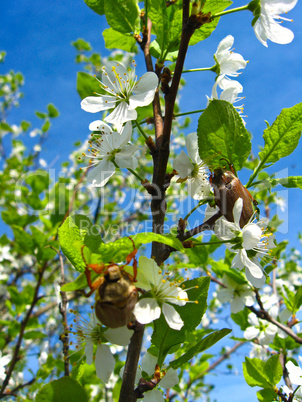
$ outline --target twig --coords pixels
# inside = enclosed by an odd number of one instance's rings
[[[136,373],[136,369],[138,364],[145,326],[137,322],[134,325],[134,332],[131,338],[128,350],[126,362],[123,377],[121,389],[120,393],[119,402],[136,402],[137,398],[134,392],[134,386]]]
[[[34,378],[29,381],[23,384],[21,384],[16,387],[15,388],[4,393],[5,396],[11,395],[16,396],[15,393],[19,390],[24,388],[29,385],[33,384],[36,380],[36,378]]]
[[[282,330],[289,336],[293,338],[298,344],[302,344],[302,338],[301,338],[297,335],[287,326],[279,322],[272,317],[264,310],[258,310],[253,307],[254,306],[249,306],[251,307],[248,307],[257,317],[265,320],[272,323],[273,324]]]
[[[204,377],[205,374],[213,370],[225,360],[240,347],[246,343],[245,341],[241,341],[234,345],[230,350],[225,353],[218,359],[214,362],[205,370],[189,382],[185,394],[185,398],[187,398],[188,394],[188,393],[194,382],[198,381],[199,380]]]
[[[11,361],[8,367],[6,376],[3,382],[2,387],[0,393],[0,399],[5,395],[4,392],[8,384],[14,369],[19,357],[19,353],[25,330],[27,324],[30,318],[32,311],[39,299],[38,295],[42,281],[43,276],[45,271],[47,267],[47,263],[46,261],[38,273],[38,278],[37,283],[35,289],[33,300],[28,311],[23,319],[20,324],[20,331],[14,351]]]

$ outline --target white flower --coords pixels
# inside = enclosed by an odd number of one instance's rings
[[[301,402],[302,400],[302,389],[300,386],[297,391],[296,390],[293,399],[289,399],[293,402]],[[292,395],[294,391],[287,387],[288,386],[284,386],[286,385],[282,386],[282,392],[284,393],[288,396]]]
[[[88,167],[95,167],[88,172],[87,180],[92,183],[92,187],[103,187],[109,180],[111,176],[115,173],[116,165],[120,168],[127,168],[136,169],[138,162],[133,154],[140,148],[135,145],[128,144],[131,138],[132,126],[130,122],[127,122],[123,128],[120,134],[116,131],[112,131],[108,125],[99,120],[90,124],[89,128],[92,131],[99,131],[103,134],[96,141],[90,141],[90,149],[91,155],[89,155],[90,162]]]
[[[258,318],[254,313],[250,313],[248,317],[248,322],[252,325],[246,328],[244,332],[244,337],[248,340],[252,340],[257,337],[260,345],[264,345],[268,346],[270,342],[272,342],[275,336],[278,331],[277,327],[273,324],[266,321]]]
[[[235,53],[230,50],[233,45],[234,41],[234,36],[229,35],[223,39],[219,44],[215,53],[214,58],[217,64],[216,65],[218,70],[217,73],[219,75],[228,75],[234,77],[238,76],[239,74],[237,70],[245,68],[247,63],[244,59],[239,53]]]
[[[89,96],[82,100],[81,105],[82,109],[88,112],[94,113],[114,108],[111,114],[106,117],[104,121],[117,125],[132,120],[136,120],[137,116],[136,108],[148,105],[153,101],[158,82],[158,76],[153,72],[148,72],[143,75],[138,82],[135,73],[135,63],[133,62],[133,69],[127,69],[120,63],[114,61],[106,63],[108,64],[102,68],[102,77],[100,83],[101,88],[105,90],[108,94],[96,94],[99,96]]]
[[[46,363],[48,356],[49,342],[48,340],[43,343],[40,351],[40,355],[38,359],[40,365]]]
[[[10,362],[11,358],[11,356],[9,355],[2,356],[1,350],[0,352],[0,381],[2,381],[4,380],[6,376],[5,371],[5,366]]]
[[[4,246],[0,247],[0,262],[2,262],[4,260],[14,261],[14,257],[11,255],[10,250],[10,246]]]
[[[228,287],[224,288],[218,290],[217,295],[218,300],[222,303],[231,302],[231,313],[237,313],[242,310],[246,306],[252,306],[255,301],[255,293],[251,290],[250,286],[243,284],[238,284],[227,276],[225,274],[221,281]]]
[[[260,221],[256,224],[251,222],[247,223],[241,230],[239,223],[243,206],[243,202],[242,198],[238,198],[233,207],[233,212],[234,222],[229,222],[223,217],[220,223],[214,226],[215,235],[222,240],[230,240],[236,237],[241,237],[241,248],[238,243],[230,246],[230,250],[236,254],[232,262],[232,268],[236,268],[240,270],[245,267],[245,273],[247,278],[252,284],[254,286],[260,288],[265,282],[265,276],[261,266],[256,257],[250,258],[248,256],[247,251],[253,250],[260,254],[268,254],[268,249],[273,246],[270,241],[273,237],[269,240],[269,235],[265,235],[263,232],[264,223]]]
[[[192,133],[186,136],[186,146],[189,157],[182,151],[175,159],[173,163],[173,167],[177,172],[180,177],[179,181],[182,182],[188,179],[188,190],[190,195],[195,199],[199,200],[207,197],[210,191],[210,185],[208,179],[207,167],[201,159],[199,155],[198,148],[198,142],[197,133]]]
[[[295,399],[292,400],[294,401],[296,400],[301,401],[302,397],[302,387],[301,389],[302,381],[302,369],[298,366],[295,365],[292,361],[288,361],[286,364],[286,368],[288,372],[289,378],[292,384],[297,385],[295,386],[300,386],[298,390],[295,393]],[[288,395],[294,392],[287,387],[283,387],[283,391],[287,393]]]
[[[157,357],[154,356],[147,352],[146,352],[143,357],[140,364],[137,369],[135,380],[137,384],[142,376],[142,372],[146,373],[151,380],[154,375],[155,371],[155,367],[157,363]],[[161,388],[166,388],[166,389],[174,387],[175,385],[179,383],[179,378],[176,370],[172,369],[173,368],[168,368],[168,369],[164,376],[160,380],[158,384]],[[143,401],[156,402],[163,402],[164,400],[163,395],[161,391],[157,389],[152,389],[151,391],[145,392]],[[124,367],[120,370],[120,376],[123,377]]]
[[[109,346],[105,344],[107,341],[111,343],[123,346],[127,346],[129,344],[132,333],[127,327],[122,327],[114,329],[110,328],[107,329],[101,325],[94,312],[90,316],[90,320],[88,321],[73,311],[76,315],[77,331],[72,333],[78,336],[78,343],[85,344],[86,363],[90,365],[93,363],[94,353],[94,345],[97,345],[94,361],[97,375],[100,379],[107,384],[113,372],[115,365],[115,361]]]
[[[252,24],[257,38],[263,45],[267,47],[267,38],[273,42],[281,44],[287,44],[293,41],[294,35],[291,30],[280,25],[282,21],[279,23],[274,20],[281,20],[292,21],[288,19],[278,15],[283,14],[288,12],[296,6],[298,0],[260,0],[260,13],[258,8],[255,9],[254,12],[256,19],[253,20]]]
[[[145,324],[149,323],[159,318],[162,311],[168,325],[173,329],[180,330],[184,324],[179,314],[170,303],[181,306],[185,305],[188,300],[187,293],[172,283],[168,280],[164,278],[160,269],[154,260],[143,256],[139,257],[139,267],[137,277],[137,286],[147,291],[147,295],[139,300],[135,307],[133,312],[138,322]]]
[[[210,100],[217,99],[224,100],[232,104],[236,108],[238,112],[242,118],[243,109],[243,105],[238,106],[233,104],[240,101],[244,98],[237,95],[243,91],[243,87],[238,81],[229,79],[223,75],[220,75],[216,80],[212,88],[212,93],[210,99],[207,95],[208,103],[209,105]],[[219,96],[218,91],[217,92],[218,86],[222,91]]]

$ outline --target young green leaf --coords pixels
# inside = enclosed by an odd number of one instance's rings
[[[93,96],[95,92],[102,94],[106,93],[103,90],[100,86],[96,78],[89,74],[84,72],[78,72],[77,77],[77,91],[82,99],[88,96]]]
[[[88,7],[90,8],[95,12],[100,15],[103,15],[104,13],[104,0],[84,0]]]
[[[65,376],[57,380],[52,381],[42,387],[35,398],[35,402],[68,402],[72,401],[83,402],[88,402],[88,398],[84,389],[78,382],[73,379],[69,377]]]
[[[298,188],[302,189],[302,176],[290,176],[286,178],[279,178],[270,180],[271,185],[274,186],[275,186],[279,184],[286,188]]]
[[[107,21],[111,28],[118,32],[126,34],[129,33],[135,33],[139,25],[139,9],[136,0],[105,0],[105,4],[104,8]]]
[[[246,382],[252,387],[257,386],[264,388],[272,388],[281,380],[282,374],[282,368],[281,364],[279,360],[279,355],[274,355],[269,358],[267,362],[265,362],[257,358],[249,359],[251,358],[246,357],[243,366],[243,371]]]
[[[259,154],[262,165],[276,162],[281,158],[289,155],[294,151],[298,144],[301,135],[302,127],[302,103],[300,103],[291,108],[283,109],[280,114],[272,125],[264,130],[263,136],[265,143],[263,150]]]
[[[226,328],[218,331],[216,331],[207,336],[197,343],[191,348],[183,355],[179,358],[172,361],[168,364],[174,369],[176,369],[184,364],[190,360],[195,356],[200,353],[206,350],[216,343],[231,332],[231,330]]]
[[[194,33],[191,38],[189,45],[192,46],[205,39],[209,37],[214,30],[215,30],[220,18],[214,18],[211,22],[204,24],[198,29]],[[209,13],[214,14],[222,11],[226,8],[232,4],[232,1],[224,0],[207,0],[202,10],[202,12],[205,14]]]
[[[125,34],[119,32],[114,30],[113,28],[109,28],[104,30],[102,34],[105,42],[105,47],[108,49],[118,49],[123,50],[127,52],[136,52],[136,41],[133,35]]]
[[[225,101],[217,100],[212,100],[208,106],[199,118],[197,132],[200,158],[204,160],[210,156],[215,155],[211,160],[211,164],[219,163],[221,158],[225,158],[234,166],[236,170],[240,170],[251,152],[251,146],[250,135],[244,126],[242,119],[232,104]]]

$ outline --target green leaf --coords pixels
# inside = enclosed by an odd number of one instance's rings
[[[12,227],[14,235],[15,241],[18,247],[20,253],[24,254],[33,252],[33,240],[31,235],[23,230],[21,227],[14,225]]]
[[[273,387],[281,380],[282,374],[282,368],[281,364],[279,360],[279,355],[277,354],[272,356],[265,362],[257,358],[249,359],[251,358],[246,357],[243,366],[243,371],[246,382],[252,387],[257,386],[264,388],[269,388]]]
[[[31,123],[26,121],[22,121],[21,123],[21,127],[24,132],[28,130],[28,129],[31,125]]]
[[[179,358],[172,361],[168,364],[174,369],[176,369],[184,364],[190,360],[195,356],[200,353],[206,350],[216,343],[231,332],[231,329],[225,329],[227,328],[216,331],[207,336],[203,339],[197,343],[184,354]]]
[[[110,29],[105,29],[102,34],[105,42],[105,47],[108,49],[118,49],[123,50],[127,52],[136,52],[137,48],[136,47],[136,41],[133,35],[125,34],[119,32],[114,30],[113,28],[108,28]]]
[[[286,188],[298,188],[302,189],[302,176],[290,176],[286,178],[279,178],[270,180],[271,185],[274,186],[275,186],[279,184]]]
[[[48,116],[46,115],[48,114],[40,112],[36,111],[35,113],[38,118],[44,119]]]
[[[91,44],[83,39],[82,38],[78,38],[76,41],[72,42],[72,44],[76,49],[78,52],[82,52],[87,51],[87,52],[92,50]],[[94,2],[101,2],[98,0],[94,0]],[[103,0],[101,1],[103,4]]]
[[[150,47],[151,54],[162,62],[166,60],[174,61],[177,56],[182,30],[182,10],[175,6],[166,7],[165,0],[152,0],[150,6],[148,15],[152,22],[152,29],[156,35],[156,40],[153,41]]]
[[[260,402],[268,402],[278,401],[280,400],[273,388],[265,388],[267,389],[263,389],[257,392],[257,397]]]
[[[211,22],[203,25],[198,29],[194,33],[191,38],[189,44],[190,46],[194,45],[210,36],[213,31],[215,30],[220,18],[214,18]],[[211,14],[215,14],[222,11],[226,8],[232,4],[232,1],[224,0],[207,0],[202,10],[204,14],[211,12]]]
[[[83,99],[88,96],[94,96],[95,92],[96,92],[100,94],[104,94],[105,93],[100,86],[96,78],[87,73],[83,72],[78,72],[77,77],[77,91],[82,99]]]
[[[180,315],[185,324],[179,331],[171,329],[166,322],[162,313],[160,318],[154,322],[154,333],[153,331],[151,342],[158,348],[159,352],[158,365],[162,364],[166,356],[174,346],[181,344],[186,338],[186,334],[193,331],[200,323],[203,315],[207,307],[206,301],[210,282],[210,278],[207,277],[197,278],[183,283],[184,289],[191,288],[187,292],[190,301],[198,301],[198,304],[192,303],[188,303],[184,306],[173,306]],[[196,289],[195,286],[199,286]]]
[[[46,337],[46,334],[42,333],[44,332],[38,331],[30,330],[32,331],[26,331],[24,334],[24,339],[42,339]]]
[[[50,183],[49,174],[46,170],[39,169],[33,172],[32,172],[26,177],[25,181],[32,189],[32,190],[35,194],[39,194],[48,189]]]
[[[154,241],[165,244],[179,251],[184,251],[184,248],[180,240],[173,236],[169,234],[165,235],[157,234],[150,232],[146,233],[140,233],[131,237],[133,240],[135,244],[136,248],[139,248],[141,244],[146,244],[150,243]]]
[[[234,166],[236,170],[240,170],[251,152],[251,146],[250,135],[244,126],[243,121],[234,107],[229,102],[218,100],[213,100],[199,118],[197,131],[200,157],[204,160],[213,154],[214,156],[210,163],[216,163],[219,165],[220,158],[225,158]]]
[[[280,114],[272,125],[264,130],[263,136],[265,143],[263,150],[259,153],[259,157],[262,163],[262,164],[275,163],[281,158],[289,155],[294,151],[298,144],[301,135],[302,125],[302,103],[300,103],[291,108],[283,109]]]
[[[64,284],[61,288],[61,291],[67,292],[68,291],[73,291],[84,288],[87,286],[87,281],[85,273],[81,273],[76,279],[75,281]]]
[[[86,246],[91,252],[95,252],[99,247],[102,242],[98,225],[93,225],[87,216],[83,215],[75,215],[73,216],[69,216],[58,230],[59,236],[59,242],[63,252],[75,268],[77,270],[81,272],[85,270],[86,265],[82,255],[82,246]]]
[[[121,33],[135,33],[136,29],[139,25],[139,9],[136,0],[105,0],[105,4],[104,8],[107,21],[111,28]]]
[[[297,312],[302,304],[302,287],[301,285],[295,293],[293,307],[293,311],[296,312]]]
[[[35,398],[35,402],[69,402],[73,401],[82,402],[88,402],[88,399],[84,389],[78,382],[73,379],[66,376],[51,382],[42,387]]]
[[[84,1],[87,5],[90,8],[95,12],[100,15],[103,15],[104,13],[104,0],[84,0]]]
[[[42,127],[41,128],[42,132],[44,133],[48,131],[49,131],[49,130],[51,126],[51,124],[49,120],[46,120]]]
[[[55,118],[59,116],[59,112],[56,107],[52,104],[48,104],[47,108],[48,112],[49,119],[50,118]]]
[[[282,377],[283,373],[283,369],[279,359],[279,356],[280,355],[276,354],[272,356],[265,362],[264,371],[267,376],[268,377],[271,384],[273,386],[279,383]]]

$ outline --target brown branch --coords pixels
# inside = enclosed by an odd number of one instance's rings
[[[11,361],[8,367],[6,376],[3,382],[2,387],[0,393],[0,399],[5,395],[4,392],[8,384],[16,364],[19,359],[19,353],[25,330],[27,324],[31,316],[32,311],[39,299],[38,295],[42,281],[43,276],[45,271],[47,267],[47,261],[41,268],[38,273],[38,278],[37,283],[35,289],[33,300],[28,311],[23,319],[20,324],[20,331],[14,351]]]
[[[134,391],[134,386],[136,373],[136,369],[138,364],[145,326],[137,322],[135,322],[133,329],[134,331],[129,344],[126,362],[123,376],[121,389],[120,393],[119,402],[134,402],[138,399]]]
[[[29,385],[33,384],[36,380],[36,378],[34,378],[29,381],[23,384],[21,384],[16,387],[15,388],[4,393],[5,396],[9,396],[10,395],[16,396],[16,392],[19,390],[24,388]]]
[[[225,360],[240,347],[246,343],[245,341],[241,341],[236,344],[229,350],[225,353],[218,359],[214,362],[205,370],[193,379],[188,382],[188,386],[186,390],[185,398],[187,398],[188,394],[188,393],[194,382],[195,382],[203,378],[205,374],[206,374],[213,370]]]
[[[251,307],[248,307],[257,317],[265,320],[272,323],[273,324],[282,330],[289,336],[295,340],[298,344],[302,344],[302,338],[301,338],[296,334],[287,326],[279,322],[272,317],[264,310],[258,310],[253,307],[254,306],[249,306]]]

